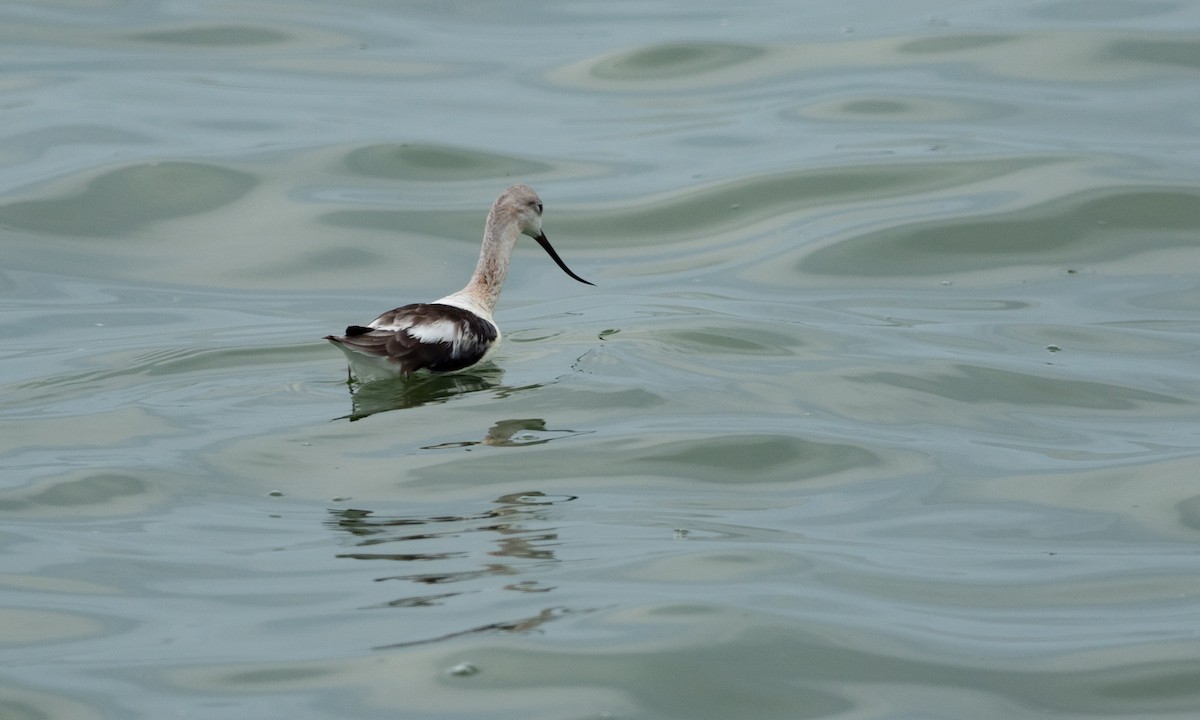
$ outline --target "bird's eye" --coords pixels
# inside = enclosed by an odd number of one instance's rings
[[[539,201],[536,205],[537,212],[540,216],[543,212],[543,204]]]

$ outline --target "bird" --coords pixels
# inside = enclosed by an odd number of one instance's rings
[[[533,188],[524,184],[516,184],[502,191],[487,214],[479,260],[470,281],[463,289],[429,303],[410,304],[385,312],[366,325],[349,325],[343,335],[329,335],[324,338],[344,352],[348,360],[350,374],[362,382],[408,376],[422,369],[437,374],[462,370],[482,362],[499,345],[501,333],[493,318],[493,313],[509,268],[511,257],[520,235],[532,237],[567,275],[584,284],[595,285],[571,271],[551,245],[542,229],[543,203]]]

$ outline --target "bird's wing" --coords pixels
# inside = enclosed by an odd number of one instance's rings
[[[344,336],[328,336],[329,340],[357,353],[386,358],[406,374],[422,369],[440,372],[459,370],[480,361],[498,337],[498,331],[491,322],[461,308],[435,303],[423,303],[401,307],[383,314],[366,326],[349,326]]]

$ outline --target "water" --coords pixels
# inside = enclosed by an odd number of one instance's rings
[[[0,9],[5,129],[0,133],[0,337],[0,718],[277,717],[302,718],[828,718],[1194,717],[1200,710],[1200,437],[1197,433],[1200,277],[1200,7],[1170,2],[939,3],[930,0],[849,5],[656,3],[11,3]],[[566,279],[532,243],[520,248],[497,315],[506,339],[496,364],[462,374],[347,389],[342,356],[318,338],[398,304],[438,297],[461,286],[473,266],[487,204],[516,180],[532,183],[546,202],[545,230],[566,261],[597,289]]]

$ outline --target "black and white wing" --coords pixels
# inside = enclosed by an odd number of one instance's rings
[[[344,336],[327,336],[326,339],[340,346],[346,351],[385,360],[396,368],[398,374],[407,374],[422,369],[438,372],[461,370],[480,361],[500,336],[492,322],[462,308],[436,303],[420,303],[406,306],[384,313],[367,326],[348,326]]]

